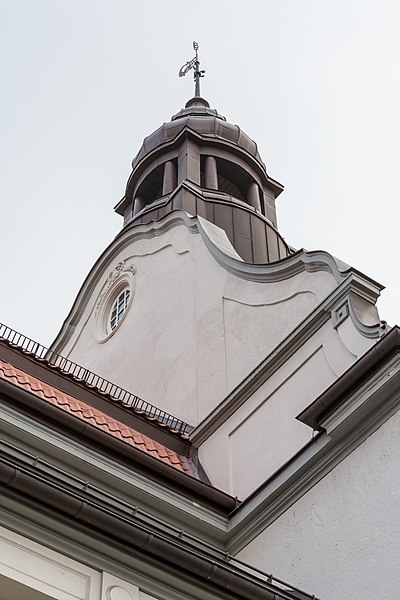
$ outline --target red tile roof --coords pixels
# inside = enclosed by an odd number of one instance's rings
[[[123,406],[137,415],[162,429],[183,439],[188,439],[188,433],[192,428],[186,423],[152,405],[126,390],[62,356],[54,353],[40,344],[0,323],[0,343],[10,347],[24,355],[30,357],[52,369],[67,377],[110,400]],[[47,357],[52,356],[52,361]]]
[[[34,394],[62,410],[91,425],[153,457],[171,466],[177,470],[184,472],[197,478],[196,470],[190,460],[174,451],[155,441],[143,434],[81,401],[57,389],[0,359],[0,378],[9,382]]]

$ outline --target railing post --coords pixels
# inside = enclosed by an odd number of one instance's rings
[[[0,323],[0,339],[5,340],[34,355],[36,359],[44,360],[50,365],[83,381],[88,385],[96,389],[102,393],[108,394],[114,398],[119,400],[132,409],[146,414],[148,418],[156,420],[161,424],[176,432],[181,435],[185,435],[190,429],[189,425],[182,421],[154,406],[135,395],[81,366],[43,346],[37,342]]]

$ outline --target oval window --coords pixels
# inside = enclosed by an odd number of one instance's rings
[[[121,260],[108,275],[99,294],[94,310],[94,335],[98,343],[106,342],[115,332],[121,323],[125,318],[133,299],[135,290],[135,279],[136,269],[134,265]]]
[[[108,334],[112,332],[116,328],[118,324],[121,320],[126,310],[130,296],[130,290],[128,286],[120,292],[114,301],[109,312],[106,329]]]

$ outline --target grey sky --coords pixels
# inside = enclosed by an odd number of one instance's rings
[[[400,107],[400,3],[394,1],[348,0],[211,1],[191,2],[152,0],[141,2],[118,0],[0,0],[0,35],[1,77],[0,116],[2,292],[0,296],[0,321],[47,345],[55,337],[90,267],[122,226],[121,218],[113,213],[113,207],[123,195],[131,163],[144,137],[179,110],[193,93],[192,77],[177,78],[179,67],[192,57],[192,40],[199,41],[201,62],[207,76],[202,80],[202,95],[230,121],[236,123],[257,142],[269,174],[286,186],[277,203],[279,229],[291,246],[327,250],[387,286],[379,303],[381,317],[392,323],[400,320],[397,241],[398,227]]]

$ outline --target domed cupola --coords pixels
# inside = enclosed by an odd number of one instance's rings
[[[132,162],[132,172],[127,184],[125,195],[115,209],[117,213],[124,216],[124,228],[160,220],[171,211],[182,210],[192,215],[198,215],[213,223],[225,231],[232,245],[244,261],[251,263],[268,263],[277,261],[289,255],[290,249],[277,230],[275,199],[283,190],[283,186],[269,176],[259,154],[256,143],[237,126],[230,123],[200,95],[195,95],[180,111],[145,139],[138,153]],[[198,79],[202,76],[198,68],[195,73],[196,91],[199,91]]]

